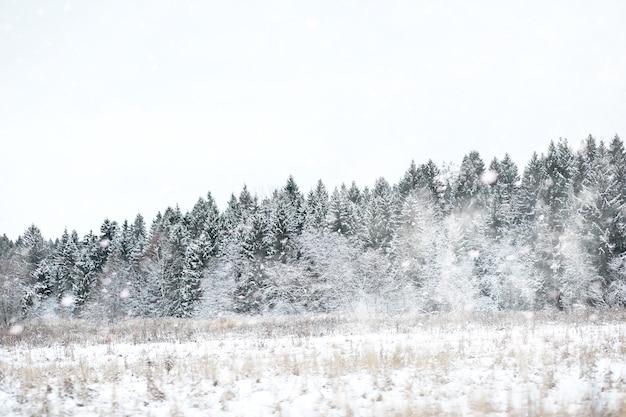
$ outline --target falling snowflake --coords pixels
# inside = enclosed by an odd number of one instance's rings
[[[14,325],[12,325],[9,329],[9,334],[15,336],[20,335],[23,331],[24,329],[22,325],[16,324]]]
[[[489,185],[493,184],[497,181],[498,175],[498,173],[494,170],[486,170],[480,177],[481,182],[485,184],[485,185]]]
[[[468,258],[471,260],[475,260],[479,258],[480,256],[480,251],[476,250],[471,250],[467,252]]]
[[[65,307],[69,307],[74,304],[75,298],[75,297],[71,295],[67,295],[63,297],[60,302],[61,306]]]

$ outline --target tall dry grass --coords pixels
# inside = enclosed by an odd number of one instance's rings
[[[584,311],[565,314],[554,312],[416,316],[331,316],[229,317],[212,320],[134,319],[111,325],[75,320],[60,321],[34,320],[22,323],[21,333],[0,332],[0,388],[14,401],[9,411],[17,415],[71,415],[78,410],[87,410],[97,415],[113,415],[136,412],[149,414],[166,406],[170,415],[185,415],[191,410],[215,409],[217,403],[221,413],[234,415],[242,400],[243,385],[252,392],[274,389],[273,412],[280,416],[295,399],[314,395],[320,405],[317,414],[359,415],[371,410],[370,415],[619,415],[626,407],[626,376],[619,373],[626,359],[626,314],[622,311]],[[583,395],[573,406],[568,400],[562,384],[567,379],[584,384]],[[282,384],[296,384],[292,391],[293,398],[280,398]],[[368,387],[358,392],[358,384]]]

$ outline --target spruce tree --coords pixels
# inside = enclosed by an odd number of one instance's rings
[[[515,222],[517,215],[515,211],[515,199],[517,192],[519,177],[517,167],[508,154],[500,161],[495,157],[489,165],[489,174],[493,177],[488,183],[489,190],[488,207],[490,215],[490,227],[494,237],[499,238],[507,231],[509,231]]]
[[[365,243],[366,247],[372,248],[376,250],[380,249],[384,252],[388,251],[393,238],[397,222],[396,209],[396,200],[393,190],[387,181],[383,178],[379,178],[376,182],[370,199],[365,209],[364,224],[364,234],[363,239]]]
[[[309,230],[321,230],[325,227],[329,209],[329,195],[322,181],[319,180],[314,190],[310,191],[304,204],[303,217],[304,215],[304,229]]]
[[[535,151],[531,157],[524,170],[521,182],[520,187],[517,193],[515,213],[519,216],[519,221],[525,224],[531,222],[535,219],[538,205],[542,205],[545,203],[541,199],[541,193],[546,181],[544,168],[544,156],[540,158]]]
[[[338,233],[344,236],[349,237],[357,236],[361,229],[361,218],[358,207],[355,203],[350,200],[348,196],[348,191],[343,183],[340,189],[335,188],[330,198],[327,222],[328,228],[331,232]]]
[[[302,216],[304,197],[301,195],[293,177],[289,177],[287,184],[283,189],[275,192],[272,198],[268,203],[268,217],[264,233],[263,240],[264,244],[267,249],[267,255],[274,260],[278,260],[285,264],[289,258],[296,256],[297,249],[294,243],[301,230],[304,222]]]
[[[143,252],[147,239],[147,234],[146,227],[144,219],[142,215],[138,213],[131,227],[131,241],[132,247],[131,251],[130,258],[133,264],[137,264]]]
[[[477,151],[473,151],[464,157],[454,184],[453,195],[454,206],[463,211],[481,209],[485,206],[487,189],[482,177],[485,172],[484,162]]]
[[[2,234],[4,235],[0,237],[0,259],[2,258],[6,258],[9,253],[9,252],[13,247],[13,242],[5,235],[7,234]]]

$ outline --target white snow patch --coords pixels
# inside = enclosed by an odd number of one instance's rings
[[[510,415],[618,415],[626,403],[626,360],[623,353],[626,325],[620,318],[607,322],[605,314],[592,324],[582,314],[576,321],[565,315],[546,318],[543,312],[506,315],[503,320],[483,318],[473,320],[461,315],[437,324],[436,317],[414,316],[392,320],[374,317],[345,322],[344,327],[303,327],[302,334],[281,335],[279,326],[265,318],[216,320],[216,333],[192,332],[202,321],[162,322],[177,341],[146,343],[140,338],[146,323],[138,323],[135,342],[116,341],[115,337],[105,344],[90,343],[90,335],[69,345],[64,337],[34,346],[24,344],[0,347],[0,415],[89,415],[290,416],[370,416],[403,415],[414,409],[425,415],[484,415],[504,417]],[[220,323],[234,327],[219,330]],[[272,338],[268,331],[280,333]]]

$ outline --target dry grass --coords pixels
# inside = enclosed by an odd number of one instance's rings
[[[580,312],[563,314],[558,313],[376,317],[331,316],[227,318],[208,320],[149,319],[124,321],[113,326],[79,321],[32,321],[24,323],[21,334],[0,333],[0,404],[0,413],[19,415],[73,415],[83,411],[92,415],[144,414],[189,415],[205,409],[233,416],[246,404],[258,402],[265,415],[297,415],[297,404],[310,402],[312,415],[395,415],[399,416],[464,415],[542,416],[547,415],[619,415],[626,407],[626,314],[621,311]]]

